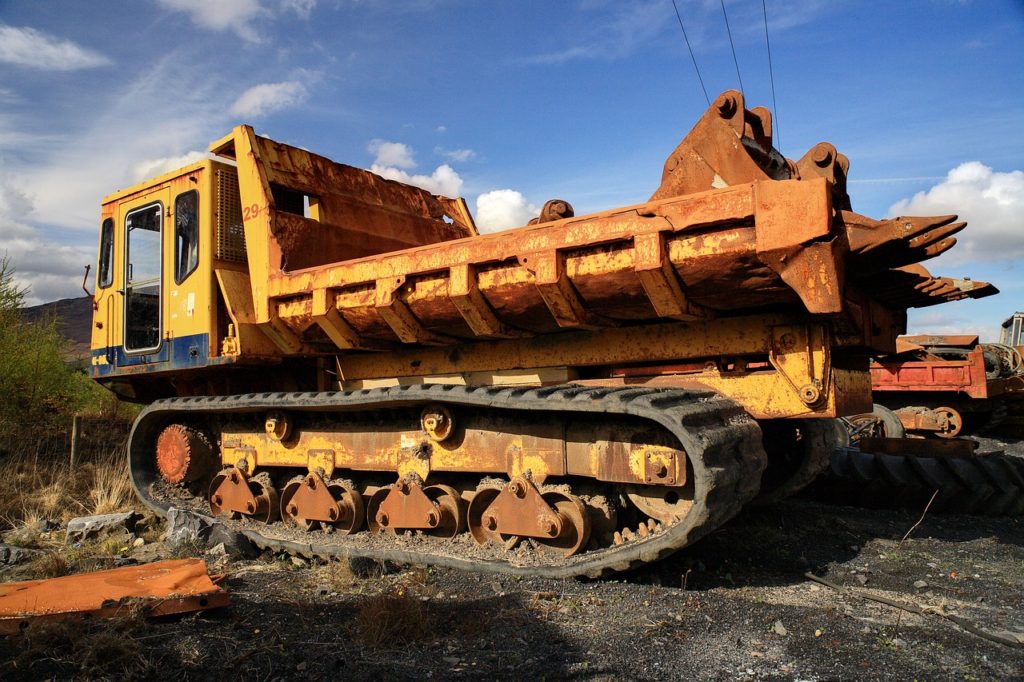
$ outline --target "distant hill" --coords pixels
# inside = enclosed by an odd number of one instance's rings
[[[69,361],[79,361],[88,360],[90,353],[92,317],[93,312],[92,303],[90,297],[83,296],[76,298],[65,299],[21,309],[21,313],[23,322],[34,323],[55,318],[58,330],[69,342],[67,354]]]

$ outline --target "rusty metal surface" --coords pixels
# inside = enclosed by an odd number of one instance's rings
[[[845,184],[850,162],[829,143],[819,143],[795,164],[772,148],[771,114],[763,108],[746,109],[741,93],[730,90],[719,97],[666,162],[661,186],[647,204],[578,217],[564,200],[551,200],[531,227],[463,240],[446,231],[412,237],[422,245],[403,249],[377,227],[379,210],[427,217],[426,231],[439,214],[439,198],[417,192],[388,194],[368,174],[254,135],[251,129],[240,127],[213,150],[238,159],[243,204],[257,207],[246,227],[257,323],[284,354],[308,354],[321,340],[343,349],[378,348],[382,344],[457,346],[477,339],[548,333],[565,329],[598,329],[657,319],[691,320],[773,304],[790,305],[813,314],[847,313],[847,281],[875,296],[885,287],[894,290],[880,299],[898,308],[995,293],[987,284],[935,279],[914,264],[949,249],[963,225],[952,216],[874,220],[851,212]],[[365,240],[339,240],[336,249],[322,232],[336,229],[322,199],[307,219],[288,209],[286,186],[291,192],[340,193],[356,202],[364,191],[377,212],[350,213],[343,224],[365,223]],[[872,335],[866,334],[862,345],[882,350]],[[380,235],[379,245],[362,245]]]
[[[156,443],[156,453],[157,467],[166,482],[173,484],[194,482],[207,475],[214,465],[212,447],[207,437],[201,431],[179,424],[171,424],[162,431]]]
[[[407,476],[390,487],[381,489],[372,495],[367,510],[370,531],[391,533],[410,530],[421,530],[435,536],[451,538],[465,529],[465,506],[460,494],[449,486],[437,485],[424,487],[418,476]]]
[[[277,518],[279,512],[277,492],[266,473],[251,479],[241,467],[234,466],[224,469],[211,480],[209,496],[211,510],[214,515],[226,514],[227,515],[238,514],[251,517],[266,522],[270,522]],[[245,470],[253,468],[246,465]]]
[[[225,606],[229,603],[229,594],[213,582],[207,572],[205,563],[200,559],[171,560],[49,579],[0,584],[0,634],[14,633],[25,624],[41,620],[58,620],[71,617],[94,617],[107,618],[130,614],[136,609],[141,609],[149,616],[159,616],[190,612]]]
[[[966,395],[975,399],[984,399],[998,394],[1005,381],[1000,379],[992,380],[987,378],[983,349],[979,345],[959,358],[945,358],[933,356],[924,351],[922,360],[915,357],[908,359],[903,355],[872,361],[870,369],[873,392],[942,392]]]
[[[470,531],[477,543],[504,542],[507,547],[514,546],[522,537],[538,540],[538,547],[570,556],[584,548],[590,534],[590,519],[585,506],[576,496],[556,490],[542,492],[528,476],[515,476],[503,489],[488,488],[478,492],[471,502],[468,513]]]

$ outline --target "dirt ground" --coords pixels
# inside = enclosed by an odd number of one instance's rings
[[[1024,528],[1020,520],[929,514],[907,540],[900,541],[921,516],[921,510],[865,510],[796,498],[772,506],[750,508],[710,537],[662,562],[608,581],[549,581],[470,574],[453,570],[342,564],[312,565],[285,556],[233,562],[206,554],[212,572],[223,572],[233,605],[220,611],[158,621],[133,620],[89,626],[43,628],[0,640],[0,677],[5,679],[90,678],[206,679],[212,676],[263,680],[338,677],[349,679],[679,679],[1007,679],[1024,677],[1024,649],[990,641],[936,615],[916,615],[855,596],[864,593],[946,610],[985,630],[1024,633]],[[158,541],[134,551],[142,561],[168,554]],[[839,592],[805,578],[807,571],[850,589]]]

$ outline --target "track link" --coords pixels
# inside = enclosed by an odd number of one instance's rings
[[[344,542],[307,543],[271,537],[272,527],[265,533],[239,528],[259,548],[312,558],[366,558],[392,562],[439,565],[473,571],[557,578],[577,576],[599,577],[661,559],[707,535],[733,517],[757,494],[766,460],[757,423],[736,403],[713,392],[669,389],[585,387],[570,385],[536,388],[469,387],[446,385],[419,385],[347,392],[250,394],[234,396],[174,398],[158,401],[146,408],[133,425],[128,447],[132,483],[141,500],[157,513],[165,514],[171,503],[154,497],[151,488],[159,478],[153,463],[153,445],[161,427],[171,421],[219,413],[261,412],[272,409],[330,412],[359,411],[429,402],[481,408],[635,416],[662,425],[680,441],[690,460],[694,479],[694,504],[688,515],[659,532],[623,545],[594,550],[548,565],[524,566],[500,560],[481,560],[437,554],[430,550],[388,549],[346,546]]]

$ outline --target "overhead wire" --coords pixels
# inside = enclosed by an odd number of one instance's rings
[[[675,0],[671,0],[686,44],[692,61],[702,90],[709,107],[710,105],[710,100],[706,89],[698,66],[691,46],[688,39],[678,7]]]
[[[766,0],[762,0],[762,4],[764,19],[764,25],[770,77],[772,95],[773,113],[773,128],[772,132],[774,140],[775,147],[781,151],[781,147],[779,131],[778,118],[779,111],[777,105],[775,89],[770,45],[768,29],[768,24],[766,8]]]
[[[733,40],[726,10],[724,0],[720,0],[722,8],[733,57],[739,82],[741,95],[744,93],[744,89],[741,76]]]

